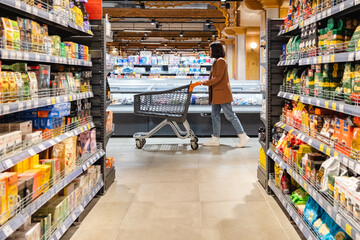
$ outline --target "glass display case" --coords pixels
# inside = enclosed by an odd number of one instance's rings
[[[133,97],[135,94],[150,91],[156,91],[172,89],[190,83],[192,79],[171,78],[167,79],[161,78],[157,79],[152,79],[110,79],[108,80],[110,87],[112,98],[112,103],[109,109],[116,113],[133,113]],[[233,108],[236,113],[261,113],[262,96],[260,90],[260,81],[234,81],[230,81],[234,99],[233,104]],[[198,86],[193,91],[191,104],[189,108],[189,113],[211,113],[211,107],[208,103],[208,87],[204,86]],[[197,81],[195,78],[193,81]]]

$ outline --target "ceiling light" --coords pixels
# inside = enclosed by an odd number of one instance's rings
[[[142,36],[141,41],[145,41],[145,38],[143,37]]]
[[[151,25],[155,25],[156,22],[154,18],[152,21],[151,19]]]
[[[167,43],[164,43],[164,46],[167,46]]]
[[[129,46],[129,42],[128,43],[127,41],[126,46]]]
[[[156,28],[160,28],[161,24],[157,22],[156,24]]]
[[[144,51],[148,49],[146,48],[145,46],[143,49]]]
[[[213,33],[212,36],[214,39],[216,37],[215,33]]]
[[[145,31],[144,36],[148,36],[148,33],[146,32]]]
[[[145,3],[141,2],[140,1],[139,5],[141,9],[145,9]]]
[[[212,41],[210,40],[212,39],[208,38],[208,42]]]
[[[256,42],[251,42],[250,45],[251,50],[252,49],[256,49],[258,45],[257,44]]]
[[[201,43],[198,43],[199,48],[201,45]]]
[[[183,37],[184,35],[184,33],[182,32],[180,32],[180,37]]]
[[[171,40],[171,41],[175,41],[175,40],[174,36]]]
[[[206,21],[206,25],[211,25],[213,22],[209,19],[207,20]]]
[[[221,0],[222,2],[226,2],[226,0]]]

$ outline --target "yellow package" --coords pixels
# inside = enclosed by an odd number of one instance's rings
[[[17,84],[15,77],[15,73],[13,72],[7,72],[7,78],[9,86],[9,102],[13,102],[17,101],[17,95],[18,91]]]
[[[6,18],[1,18],[1,23],[2,27],[1,27],[3,31],[4,45],[5,49],[13,50],[13,33],[11,25],[11,23],[10,19]]]
[[[43,178],[41,180],[41,186],[43,186],[43,192],[46,192],[49,188],[49,183],[51,175],[51,166],[49,165],[43,165],[39,164],[34,166],[34,169],[37,169],[41,171],[43,176]]]
[[[7,194],[8,184],[8,178],[4,175],[7,175],[4,173],[0,173],[0,225],[2,225],[7,221],[9,216],[7,214],[3,214],[7,212],[8,208]]]
[[[23,167],[23,172],[28,171],[26,170],[30,169],[30,158],[27,158],[22,161]]]
[[[2,71],[0,75],[0,87],[1,96],[0,103],[7,103],[10,96],[9,97],[10,86],[8,82],[8,80],[6,72]]]
[[[31,157],[30,158],[30,163],[29,167],[30,169],[34,169],[36,165],[39,165],[39,155],[37,154]]]
[[[353,134],[352,145],[352,149],[356,151],[360,151],[360,128],[356,127],[355,129],[354,127]]]
[[[261,146],[260,151],[260,165],[264,170],[266,173],[266,155],[264,150]]]
[[[275,181],[275,185],[279,188],[280,188],[279,173],[281,169],[276,162],[274,165]]]
[[[15,171],[13,172],[22,173],[24,171],[23,166],[23,161],[15,165],[13,170]]]

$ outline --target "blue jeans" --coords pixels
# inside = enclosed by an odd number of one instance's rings
[[[226,119],[231,122],[237,134],[241,134],[245,132],[244,131],[240,121],[234,112],[233,112],[231,103],[227,103],[225,104],[216,104],[212,105],[212,112],[211,116],[212,120],[213,134],[214,137],[220,137],[221,127],[221,118],[220,114],[222,109]]]

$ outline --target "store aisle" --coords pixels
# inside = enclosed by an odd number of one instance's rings
[[[197,151],[191,151],[189,146],[181,144],[187,142],[174,138],[157,138],[149,139],[143,150],[136,150],[133,139],[125,138],[114,138],[109,141],[107,155],[114,157],[117,175],[116,181],[81,224],[79,229],[71,240],[97,240],[101,239],[112,240],[243,240],[262,239],[295,240],[300,238],[274,199],[266,194],[256,179],[256,171],[259,152],[259,145],[256,139],[252,139],[248,148],[234,149],[236,139],[221,139],[223,145],[219,148],[206,148],[202,147]]]

